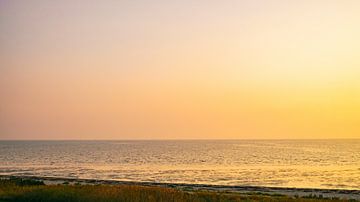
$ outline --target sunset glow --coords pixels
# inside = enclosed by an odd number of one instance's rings
[[[354,0],[306,0],[293,2],[284,0],[200,1],[146,1],[142,0],[126,1],[32,1],[6,0],[0,2],[0,139],[261,139],[360,138],[360,1]]]

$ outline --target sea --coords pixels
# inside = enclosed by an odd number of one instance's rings
[[[120,141],[0,141],[0,175],[52,177],[127,181],[223,185],[281,187],[343,189],[360,190],[360,139],[351,140],[142,140]]]

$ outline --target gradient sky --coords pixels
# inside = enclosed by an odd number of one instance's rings
[[[282,138],[360,138],[360,0],[304,0],[300,1],[278,0],[231,0],[227,1],[197,0],[166,1],[158,0],[105,1],[77,0],[52,1],[47,0],[0,0],[0,139],[146,139],[235,138],[239,139]]]

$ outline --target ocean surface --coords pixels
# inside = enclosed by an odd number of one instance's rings
[[[360,189],[360,140],[189,140],[183,141],[0,141],[0,175],[16,175],[79,178],[104,179],[127,181],[135,181],[229,185],[245,185],[283,187],[314,188]]]

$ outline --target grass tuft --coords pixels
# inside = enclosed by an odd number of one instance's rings
[[[83,202],[87,201],[92,202],[174,202],[182,202],[186,201],[193,202],[236,202],[240,201],[251,202],[322,202],[344,202],[353,200],[331,199],[327,199],[321,196],[317,197],[312,195],[305,198],[298,197],[291,197],[279,195],[267,195],[254,193],[250,194],[242,194],[225,192],[201,191],[185,191],[172,188],[155,187],[147,186],[123,185],[45,185],[40,181],[12,179],[8,180],[0,180],[0,202],[19,202],[26,201],[33,202],[37,201],[46,202],[50,201],[55,202],[70,201]]]

